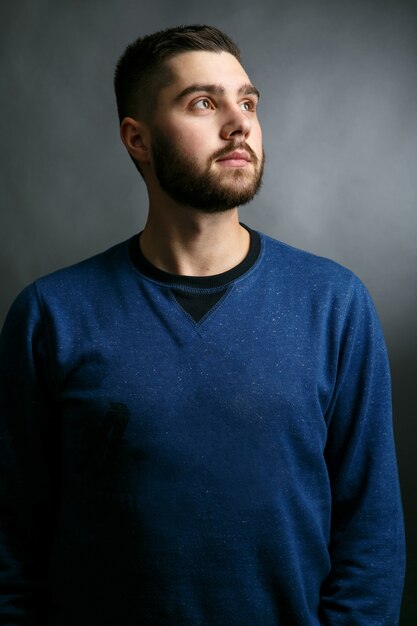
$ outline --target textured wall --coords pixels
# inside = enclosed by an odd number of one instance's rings
[[[143,185],[119,140],[112,84],[113,66],[127,43],[141,34],[180,23],[210,22],[228,31],[241,44],[245,68],[262,93],[260,110],[268,162],[263,190],[253,203],[241,211],[242,221],[289,243],[335,259],[352,269],[365,281],[376,302],[390,349],[394,387],[395,426],[409,537],[409,579],[401,625],[417,623],[417,609],[411,591],[415,586],[417,509],[414,496],[417,486],[414,448],[416,443],[414,376],[416,369],[416,333],[417,137],[417,6],[413,1],[269,1],[261,3],[212,0],[208,3],[160,0],[150,2],[82,0],[3,0],[0,7],[1,97],[0,103],[1,283],[0,316],[2,320],[16,293],[35,277],[95,253],[139,230],[144,223],[147,202]]]

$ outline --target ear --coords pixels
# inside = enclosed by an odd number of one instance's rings
[[[148,163],[150,159],[150,152],[149,148],[150,144],[149,139],[149,132],[145,123],[126,116],[122,121],[120,127],[120,135],[123,143],[132,157],[140,163]]]

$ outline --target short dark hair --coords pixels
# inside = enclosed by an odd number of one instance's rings
[[[171,75],[164,62],[169,58],[188,51],[199,51],[228,52],[240,61],[240,51],[237,45],[224,33],[215,27],[204,25],[183,25],[178,27],[168,28],[146,36],[139,38],[128,46],[116,65],[114,80],[119,121],[128,116],[135,118],[140,116],[146,119],[155,105],[157,94],[160,88],[170,83]]]

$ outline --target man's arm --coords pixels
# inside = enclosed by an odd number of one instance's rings
[[[44,609],[50,535],[53,522],[54,505],[51,496],[53,485],[50,470],[52,458],[48,442],[54,430],[50,420],[51,408],[47,399],[48,374],[46,367],[45,330],[35,288],[30,286],[18,297],[7,318],[0,339],[0,624],[15,625],[46,623]]]
[[[390,381],[389,369],[385,346],[379,322],[368,294],[359,281],[354,290],[346,316],[340,350],[338,377],[328,415],[329,422],[326,455],[332,490],[332,523],[330,547],[331,571],[322,589],[321,601],[322,621],[327,625],[365,626],[378,625],[393,626],[398,623],[404,575],[404,542],[403,521],[392,427]]]

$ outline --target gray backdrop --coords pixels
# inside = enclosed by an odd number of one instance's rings
[[[417,487],[415,406],[412,373],[416,373],[416,312],[417,158],[416,3],[403,0],[327,1],[282,1],[212,0],[205,2],[155,0],[151,2],[82,0],[2,0],[0,7],[1,92],[0,143],[1,235],[1,321],[19,289],[36,277],[101,250],[139,230],[144,224],[147,203],[144,187],[119,140],[112,84],[113,66],[127,44],[141,34],[181,23],[211,23],[225,29],[241,45],[245,68],[262,93],[260,116],[263,124],[267,162],[265,181],[260,195],[240,212],[244,222],[291,244],[333,258],[355,271],[369,288],[379,310],[391,357],[394,392],[395,428],[408,532],[409,572],[401,625],[416,624],[416,536],[417,508],[414,496]]]

